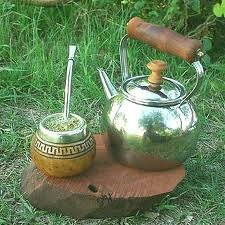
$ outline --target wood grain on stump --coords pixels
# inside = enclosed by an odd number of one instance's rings
[[[49,177],[43,174],[31,163],[24,171],[22,175],[22,191],[26,199],[28,199],[32,205],[40,209],[64,214],[76,218],[85,218],[90,217],[95,218],[114,217],[127,216],[150,207],[155,203],[166,193],[173,191],[177,185],[185,177],[185,171],[183,165],[173,169],[161,172],[149,172],[132,168],[126,167],[113,160],[106,148],[105,139],[103,135],[96,135],[97,153],[94,165],[86,172],[78,176],[67,178],[57,178]]]

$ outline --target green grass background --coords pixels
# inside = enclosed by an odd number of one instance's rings
[[[198,109],[202,125],[201,136],[194,156],[186,162],[187,176],[174,192],[165,197],[162,202],[147,213],[126,218],[78,221],[61,215],[51,214],[35,209],[22,197],[20,189],[21,175],[23,168],[30,163],[30,152],[29,148],[32,137],[41,119],[48,114],[62,111],[66,68],[69,44],[79,45],[73,77],[73,92],[71,102],[71,111],[78,114],[86,119],[91,130],[95,133],[101,132],[100,121],[105,99],[96,68],[103,67],[113,82],[118,88],[121,80],[118,46],[120,39],[125,33],[125,27],[132,14],[131,9],[115,4],[102,8],[97,7],[89,1],[79,1],[63,7],[49,8],[36,7],[20,4],[20,2],[0,1],[0,181],[0,224],[33,224],[37,225],[42,224],[121,224],[125,225],[136,224],[212,224],[225,225],[225,100],[225,72],[224,55],[216,59],[214,63],[205,65],[206,73],[204,85],[198,97],[193,99]],[[153,59],[160,59],[168,61],[169,66],[167,76],[177,79],[191,89],[194,83],[194,71],[190,69],[188,64],[179,59],[156,51],[141,43],[131,40],[129,46],[129,55],[130,69],[133,74],[149,73],[146,64]]]

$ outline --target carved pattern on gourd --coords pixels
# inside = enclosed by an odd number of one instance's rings
[[[86,138],[85,140],[73,143],[67,144],[52,144],[52,145],[43,141],[38,135],[35,135],[33,143],[33,148],[40,154],[45,156],[49,158],[66,159],[76,158],[81,156],[85,154],[93,149],[95,145],[95,141],[93,136],[90,133]]]

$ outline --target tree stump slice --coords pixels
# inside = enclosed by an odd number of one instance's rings
[[[60,178],[48,177],[38,170],[32,162],[23,172],[22,177],[22,191],[24,196],[31,204],[37,208],[70,216],[77,219],[86,218],[95,218],[118,217],[126,216],[134,214],[145,209],[149,209],[152,205],[159,201],[165,193],[172,192],[185,175],[185,170],[183,165],[170,170],[158,172],[149,172],[133,168],[126,167],[115,161],[107,150],[107,143],[104,135],[95,135],[97,147],[97,155],[93,166],[86,172],[78,176],[67,178]]]

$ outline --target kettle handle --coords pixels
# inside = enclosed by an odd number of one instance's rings
[[[154,48],[170,54],[178,56],[187,61],[191,63],[196,59],[197,54],[201,47],[201,42],[196,39],[192,39],[185,37],[178,33],[167,28],[157,25],[145,22],[145,21],[138,17],[134,17],[128,22],[127,27],[127,33],[130,38],[139,40],[144,42],[148,44]]]
[[[126,35],[121,39],[120,46],[120,60],[122,76],[123,82],[130,78],[128,67],[127,49],[128,45],[128,41],[129,37],[137,39],[143,41],[156,48],[165,52],[175,55],[179,56],[192,64],[196,71],[196,82],[194,88],[185,95],[180,101],[179,105],[183,104],[187,100],[191,98],[200,88],[202,86],[204,75],[204,70],[199,60],[198,60],[203,54],[200,49],[201,45],[200,41],[193,39],[189,39],[175,32],[165,28],[145,22],[141,19],[137,17],[135,17],[128,22],[128,35]],[[131,24],[133,27],[132,29]]]

